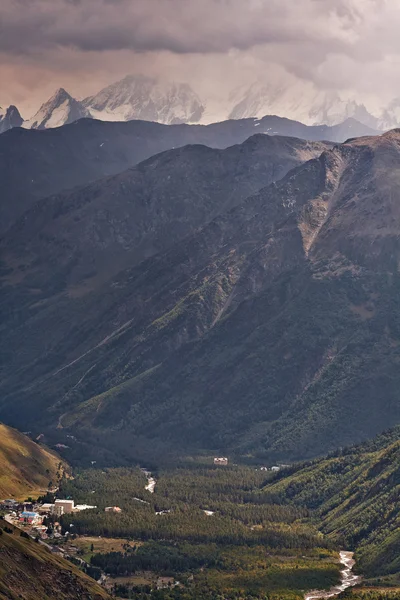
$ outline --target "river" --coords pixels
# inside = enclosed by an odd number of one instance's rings
[[[320,591],[316,590],[309,592],[304,596],[305,600],[314,600],[335,597],[348,588],[357,584],[361,578],[353,573],[353,568],[355,564],[355,561],[353,557],[354,553],[347,551],[340,551],[340,563],[345,567],[341,572],[341,584],[332,588],[328,591],[324,590]]]
[[[149,491],[150,493],[154,493],[154,491],[156,483],[156,479],[153,477],[151,472],[145,468],[141,468],[141,470],[145,475],[148,481],[147,485],[145,486],[145,490]]]

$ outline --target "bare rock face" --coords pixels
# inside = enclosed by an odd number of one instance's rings
[[[84,439],[98,441],[117,452],[130,447],[136,456],[150,447],[179,452],[202,449],[222,449],[288,459],[309,457],[365,438],[400,421],[398,401],[400,329],[398,323],[399,265],[398,184],[400,169],[400,130],[395,130],[381,136],[352,139],[343,144],[318,149],[316,156],[277,179],[273,174],[285,167],[277,137],[273,153],[262,158],[263,137],[218,154],[203,148],[189,148],[157,156],[124,175],[44,202],[4,242],[3,282],[4,350],[1,416],[17,423],[22,412],[12,407],[24,405],[24,424],[34,424],[40,406],[41,426],[70,428]],[[313,146],[285,146],[285,159],[314,152]],[[254,193],[246,187],[269,177],[272,182]],[[152,243],[150,254],[141,254],[143,238]],[[83,264],[86,270],[87,288],[79,270]],[[120,262],[122,256],[129,257],[130,265]],[[112,257],[122,267],[117,274]],[[87,270],[92,259],[95,273]]]

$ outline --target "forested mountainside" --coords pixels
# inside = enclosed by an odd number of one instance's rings
[[[57,455],[16,430],[6,426],[0,423],[0,498],[10,498],[23,499],[30,495],[38,495],[48,489],[50,482],[53,487],[63,475],[66,468],[65,462]]]
[[[26,600],[111,600],[110,596],[92,579],[83,573],[75,566],[63,559],[53,555],[49,550],[27,537],[21,537],[20,530],[9,526],[4,521],[0,521],[0,600],[16,600],[22,598]]]
[[[113,123],[87,119],[82,119],[71,124],[47,130],[34,130],[13,128],[0,136],[0,178],[2,182],[2,193],[0,209],[0,229],[2,233],[38,199],[124,170],[162,151],[190,144],[203,144],[217,148],[224,148],[244,141],[250,136],[257,133],[292,136],[314,141],[323,140],[342,141],[351,136],[373,134],[372,130],[352,120],[333,127],[322,126],[314,127],[279,117],[267,116],[260,120],[252,119],[231,120],[205,126],[197,125],[176,125],[170,126],[143,121],[117,122]]]
[[[397,427],[364,444],[338,451],[325,458],[294,467],[289,473],[283,471],[278,482],[266,486],[264,491],[269,495],[270,501],[277,501],[312,510],[317,514],[322,531],[337,543],[356,550],[356,556],[359,569],[367,576],[372,577],[391,575],[400,573],[400,562],[398,554],[400,539],[398,500],[400,488],[400,429]]]
[[[34,297],[28,313],[18,297],[18,278],[5,280],[3,333],[5,366],[0,414],[11,422],[33,423],[40,411],[40,423],[50,427],[70,427],[85,439],[101,439],[101,443],[131,453],[159,448],[185,452],[205,448],[274,457],[289,460],[309,457],[368,437],[400,420],[397,400],[399,335],[398,312],[398,185],[400,162],[400,130],[395,130],[380,137],[355,139],[337,146],[296,169],[162,253],[118,274],[112,281],[81,297],[71,298],[61,287],[59,296],[48,303],[45,291],[28,280],[22,284],[23,298]],[[23,416],[13,408],[16,396],[25,408]],[[6,303],[21,307],[17,319]]]

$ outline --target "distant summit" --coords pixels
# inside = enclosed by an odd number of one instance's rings
[[[55,93],[47,102],[42,105],[37,113],[29,120],[24,122],[23,127],[35,129],[44,129],[58,127],[75,121],[79,119],[91,116],[88,110],[78,101],[71,97],[63,88],[59,88]]]
[[[44,104],[34,116],[22,124],[24,128],[45,129],[71,123],[82,118],[93,118],[104,121],[121,121],[140,120],[170,125],[174,124],[211,124],[228,120],[261,119],[266,116],[275,115],[310,126],[339,126],[348,119],[353,119],[371,130],[384,131],[398,127],[400,120],[400,98],[395,98],[386,106],[372,112],[360,101],[342,96],[337,92],[319,90],[313,85],[298,81],[293,84],[261,81],[242,85],[223,97],[213,98],[207,96],[201,97],[186,83],[170,81],[142,75],[130,75],[104,88],[94,95],[78,101],[61,88]],[[0,133],[10,127],[2,122],[2,114],[0,111]]]
[[[23,124],[23,120],[18,110],[14,105],[10,105],[5,111],[0,106],[0,134],[5,132],[14,127],[19,127]]]
[[[202,115],[204,108],[199,98],[187,83],[162,82],[150,77],[129,75],[122,80],[108,86],[95,95],[84,100],[83,104],[91,113],[94,118],[112,121],[125,121],[135,119],[160,122],[166,124],[174,124],[198,122]]]
[[[365,106],[352,100],[343,100],[336,91],[328,93],[319,91],[312,87],[301,85],[293,85],[281,86],[257,81],[249,86],[240,86],[230,96],[230,107],[229,118],[236,119],[255,117],[259,118],[268,114],[276,114],[298,120],[307,125],[324,125],[333,126],[343,122],[348,118],[353,118],[365,125],[374,129],[378,128],[378,119],[369,113]]]

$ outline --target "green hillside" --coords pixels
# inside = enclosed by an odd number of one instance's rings
[[[400,429],[396,428],[372,441],[298,467],[288,474],[282,474],[277,482],[266,486],[265,490],[272,499],[314,509],[321,530],[326,534],[345,547],[356,550],[358,566],[368,576],[373,577],[400,573],[400,514],[399,510],[400,478]]]

